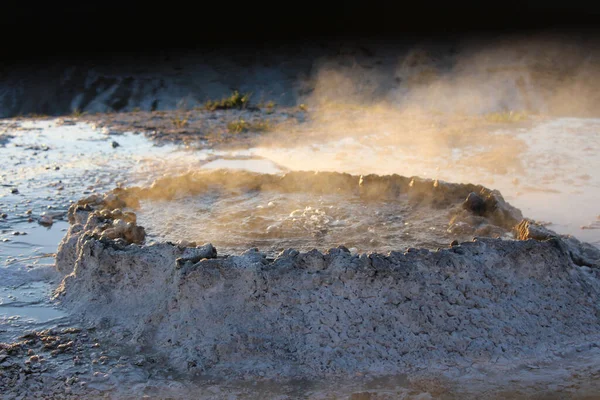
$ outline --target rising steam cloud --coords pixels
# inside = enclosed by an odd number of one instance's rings
[[[292,169],[313,169],[345,171],[355,173],[395,173],[495,185],[498,174],[512,180],[526,172],[522,157],[528,141],[515,133],[519,128],[547,118],[597,116],[600,103],[600,63],[593,42],[565,36],[541,35],[533,38],[509,37],[493,40],[473,40],[449,44],[424,44],[405,49],[390,43],[369,48],[358,45],[340,49],[337,55],[315,60],[312,77],[304,81],[302,90],[311,92],[299,100],[309,108],[308,121],[300,124],[292,122],[279,126],[275,133],[264,140],[262,147],[277,146],[277,151],[261,150],[262,155]],[[514,134],[497,134],[501,129],[512,130]],[[292,152],[281,151],[280,146],[294,147]]]

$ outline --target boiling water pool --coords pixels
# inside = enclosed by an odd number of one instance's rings
[[[449,209],[436,209],[410,204],[406,194],[394,201],[379,200],[367,201],[348,194],[319,195],[308,193],[282,193],[274,191],[255,191],[236,194],[213,192],[167,201],[143,201],[141,209],[137,211],[138,223],[145,227],[150,239],[157,241],[170,241],[187,240],[201,244],[210,242],[222,253],[240,253],[252,247],[273,255],[287,248],[293,248],[304,251],[313,249],[326,250],[343,244],[353,252],[369,252],[403,251],[408,247],[422,247],[432,249],[448,246],[452,240],[466,241],[472,238],[473,234],[452,232],[449,228],[450,213]]]

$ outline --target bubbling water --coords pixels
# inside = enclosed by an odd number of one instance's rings
[[[395,193],[388,187],[375,188],[369,193],[358,177],[334,173],[306,174],[308,186],[294,183],[292,189],[277,181],[293,182],[300,173],[291,173],[283,177],[266,174],[248,174],[231,172],[221,174],[223,187],[210,185],[197,190],[182,189],[194,179],[181,178],[165,179],[153,185],[157,193],[168,191],[174,180],[180,179],[177,190],[173,196],[141,195],[140,207],[136,211],[138,224],[144,227],[148,234],[147,241],[186,241],[200,243],[210,242],[218,248],[220,253],[239,253],[253,247],[272,255],[290,247],[306,251],[313,249],[324,250],[342,245],[354,252],[405,250],[408,246],[432,249],[448,246],[453,240],[468,241],[475,235],[498,237],[511,237],[510,228],[497,226],[464,210],[461,204],[472,189],[467,185],[456,185],[454,200],[438,204],[423,201],[408,184],[409,178],[391,177],[389,182],[402,181],[407,187]],[[197,180],[220,180],[218,171],[196,175]],[[233,188],[231,182],[248,179],[261,183]],[[310,187],[321,182],[326,185],[330,179],[329,190]],[[436,182],[424,180],[427,190],[434,190]],[[334,183],[335,179],[347,180],[339,186]],[[264,183],[269,181],[277,182],[270,185]]]

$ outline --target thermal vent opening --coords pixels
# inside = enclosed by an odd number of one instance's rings
[[[404,250],[408,247],[435,249],[448,246],[453,240],[464,241],[471,240],[473,236],[504,237],[513,238],[511,229],[521,217],[519,212],[504,202],[500,194],[479,186],[448,183],[394,175],[382,176],[373,175],[361,176],[328,172],[289,172],[285,174],[268,174],[239,170],[216,169],[157,180],[150,188],[132,188],[118,194],[136,202],[137,224],[145,228],[147,243],[164,241],[201,244],[210,242],[223,254],[238,254],[250,248],[256,248],[272,256],[290,247],[306,252],[315,248],[322,251],[342,245],[354,252]]]

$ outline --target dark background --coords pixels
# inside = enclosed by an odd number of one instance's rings
[[[324,1],[239,2],[223,0],[210,2],[160,2],[160,6],[149,2],[122,2],[106,1],[70,3],[60,2],[2,2],[0,32],[3,39],[2,60],[5,64],[12,61],[45,62],[52,60],[67,61],[95,57],[106,59],[120,54],[149,53],[166,50],[248,47],[269,48],[319,40],[344,39],[444,38],[454,36],[475,36],[536,31],[571,31],[595,34],[600,16],[600,7],[593,2],[573,1],[558,2],[546,1],[445,1],[373,1],[328,3]]]

